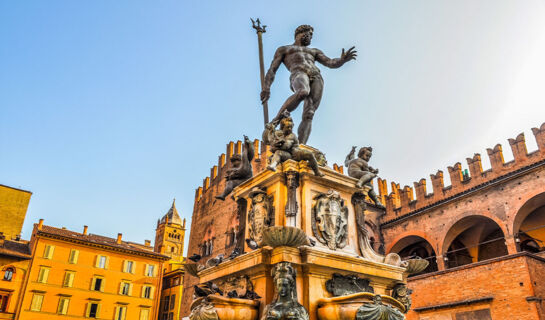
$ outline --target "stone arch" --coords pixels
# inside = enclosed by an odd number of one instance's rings
[[[430,242],[423,237],[416,235],[412,234],[408,234],[397,240],[398,241],[393,242],[388,252],[391,253],[397,253],[404,259],[419,257],[428,260],[429,264],[427,268],[422,272],[418,274],[420,274],[438,271],[437,256],[436,252],[434,248]]]
[[[450,268],[480,261],[508,254],[507,247],[505,243],[506,232],[502,225],[501,221],[485,215],[469,215],[457,221],[448,229],[443,238],[441,250],[441,256],[445,259],[447,268]]]
[[[390,253],[393,252],[392,249],[395,246],[400,243],[401,240],[410,236],[416,236],[421,238],[428,242],[432,247],[435,252],[437,252],[437,248],[438,248],[436,241],[430,236],[425,232],[416,230],[412,230],[414,231],[408,231],[401,234],[397,236],[394,240],[389,242],[386,248],[386,253]]]
[[[545,191],[534,195],[526,200],[514,215],[513,220],[512,228],[518,251],[525,251],[536,252],[545,251]]]

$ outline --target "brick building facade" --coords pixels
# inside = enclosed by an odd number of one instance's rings
[[[528,154],[523,133],[508,141],[515,160],[505,163],[501,144],[487,150],[492,169],[483,171],[479,153],[467,159],[469,170],[463,170],[459,162],[447,169],[452,185],[444,186],[442,170],[430,176],[433,193],[427,191],[425,178],[414,183],[414,188],[393,183],[388,194],[387,181],[378,179],[378,191],[387,208],[381,208],[370,205],[366,214],[367,228],[377,251],[398,253],[403,257],[419,256],[431,262],[424,272],[408,279],[409,287],[413,289],[413,307],[406,317],[410,320],[432,320],[507,319],[506,314],[513,315],[512,319],[545,319],[545,283],[542,279],[545,268],[545,125],[532,129],[539,149]],[[222,192],[225,183],[224,174],[230,165],[229,156],[241,152],[241,142],[227,144],[227,152],[219,157],[218,165],[213,167],[210,175],[196,191],[188,251],[188,255],[198,253],[206,257],[222,254],[228,255],[234,248],[233,240],[237,231],[243,229],[238,220],[237,205],[232,198],[223,202],[213,198]],[[185,275],[182,314],[188,316],[193,293],[192,286],[197,282],[193,276]],[[255,173],[263,170],[266,160],[267,148],[259,148],[259,142],[255,140],[256,156],[252,164]],[[342,173],[344,167],[334,164],[333,169]]]

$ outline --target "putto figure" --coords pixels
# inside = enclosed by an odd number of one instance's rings
[[[227,170],[225,178],[226,182],[225,189],[221,195],[216,196],[216,198],[221,200],[225,200],[226,196],[230,194],[232,190],[243,182],[252,177],[253,173],[251,163],[255,153],[253,145],[247,136],[244,136],[244,149],[239,156],[239,154],[235,154],[230,158],[232,166],[231,168]]]
[[[323,79],[320,74],[320,70],[316,67],[315,62],[316,61],[330,68],[339,68],[347,62],[356,59],[357,53],[352,47],[346,51],[342,49],[341,57],[333,59],[326,56],[321,50],[314,48],[309,48],[313,33],[313,28],[309,25],[301,25],[295,31],[295,42],[291,45],[282,46],[277,49],[270,67],[266,75],[261,96],[262,103],[265,103],[270,98],[270,88],[274,80],[276,71],[283,62],[291,74],[290,79],[290,85],[294,94],[287,99],[272,122],[276,125],[283,116],[285,111],[291,112],[297,108],[301,101],[304,101],[302,121],[298,129],[298,138],[301,143],[306,144],[310,135],[313,116],[319,105],[322,97],[323,87]]]
[[[318,167],[318,164],[314,155],[312,152],[300,148],[298,139],[292,131],[293,127],[293,122],[289,114],[285,114],[280,122],[280,130],[275,130],[275,125],[271,123],[267,124],[263,136],[263,141],[270,146],[273,153],[270,163],[267,169],[275,171],[278,164],[290,159],[298,161],[304,160],[308,161],[311,168],[316,176],[323,176]]]
[[[372,147],[364,147],[360,148],[357,159],[354,157],[356,148],[356,146],[353,146],[351,152],[347,156],[345,160],[345,165],[348,169],[348,176],[359,179],[356,185],[358,188],[362,188],[365,185],[372,187],[370,183],[377,175],[379,171],[378,169],[375,169],[368,165],[368,163],[372,155]],[[383,206],[375,192],[372,188],[368,193],[369,196],[373,201],[376,205]]]

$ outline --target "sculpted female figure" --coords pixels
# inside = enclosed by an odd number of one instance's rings
[[[262,320],[308,320],[309,316],[307,311],[297,300],[296,284],[295,280],[296,274],[290,263],[286,262],[276,264],[272,271],[272,274],[274,278],[275,291],[275,295],[272,303],[266,306],[264,310]]]

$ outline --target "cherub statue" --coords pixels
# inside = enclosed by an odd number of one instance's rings
[[[272,303],[265,307],[261,320],[309,320],[309,315],[306,309],[298,302],[297,298],[296,281],[295,282],[296,275],[295,271],[289,262],[279,262],[272,270],[273,279],[275,288],[275,292]]]
[[[221,195],[216,196],[216,198],[221,200],[225,200],[226,196],[230,194],[232,190],[243,182],[252,177],[253,174],[251,162],[254,156],[255,151],[253,145],[247,136],[244,136],[244,146],[243,151],[239,154],[235,154],[230,158],[232,166],[231,168],[227,170],[225,178],[226,182],[225,189]]]
[[[345,167],[347,167],[349,176],[359,179],[357,183],[356,182],[356,187],[361,188],[366,185],[371,187],[370,183],[377,175],[379,171],[378,169],[375,169],[368,165],[368,161],[369,161],[372,155],[372,147],[364,147],[360,148],[357,159],[354,157],[357,146],[353,146],[351,152],[347,156],[345,160]],[[383,206],[381,202],[372,187],[371,189],[368,193],[369,196],[373,201],[376,205]]]
[[[265,143],[271,146],[271,151],[274,152],[267,169],[275,171],[278,164],[290,159],[298,161],[304,160],[308,161],[311,168],[316,176],[323,176],[318,167],[318,164],[313,153],[299,147],[299,142],[296,136],[292,131],[294,125],[291,117],[287,113],[279,122],[280,126],[280,130],[275,130],[277,122],[268,123],[263,134],[263,139]]]

